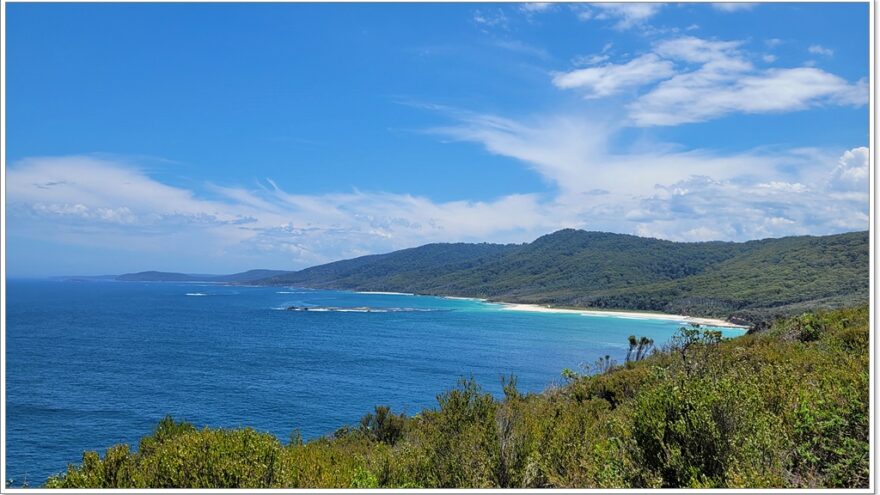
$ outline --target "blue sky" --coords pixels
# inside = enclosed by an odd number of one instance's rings
[[[868,228],[868,4],[532,4],[7,4],[7,157],[8,269],[12,276],[112,273],[151,269],[197,272],[229,272],[257,267],[294,269],[336,259],[445,241],[524,242],[566,226],[680,240],[734,240],[863,230]]]

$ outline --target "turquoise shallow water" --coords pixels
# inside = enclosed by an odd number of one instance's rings
[[[539,391],[559,380],[562,368],[575,368],[607,354],[622,362],[628,334],[645,335],[662,344],[682,325],[671,321],[508,311],[493,303],[432,297],[181,283],[83,282],[13,280],[7,283],[7,477],[40,485],[48,475],[64,470],[67,462],[79,462],[83,450],[100,450],[121,441],[133,445],[166,414],[204,426],[221,427],[250,426],[276,435],[284,441],[295,428],[309,439],[355,422],[376,404],[390,405],[394,410],[412,413],[434,405],[436,394],[453,386],[460,376],[473,376],[487,390],[500,395],[500,375],[515,374],[523,391]],[[380,311],[282,311],[292,305],[304,307],[369,308]],[[743,333],[739,330],[724,330],[727,337]]]

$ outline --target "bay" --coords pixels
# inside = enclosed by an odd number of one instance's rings
[[[452,388],[461,377],[473,377],[486,390],[500,397],[502,375],[516,375],[521,391],[538,392],[561,381],[562,368],[578,369],[606,354],[621,363],[627,351],[627,335],[648,336],[660,344],[667,342],[681,325],[675,321],[512,311],[481,301],[422,296],[193,283],[148,283],[101,281],[8,280],[6,339],[7,379],[6,413],[7,477],[38,485],[73,462],[79,462],[84,450],[104,450],[115,443],[127,443],[136,449],[138,438],[150,432],[165,414],[203,426],[234,428],[248,426],[274,434],[284,442],[296,428],[307,439],[331,433],[340,426],[354,423],[377,404],[410,414],[435,405],[437,394]],[[723,329],[725,336],[740,335],[743,330]],[[290,305],[310,311],[285,311]]]

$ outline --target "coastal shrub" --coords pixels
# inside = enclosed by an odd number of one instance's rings
[[[836,488],[867,485],[869,476],[869,420],[868,397],[869,375],[867,370],[853,373],[838,373],[811,377],[810,382],[813,386],[799,391],[794,424],[794,453],[791,464],[791,471],[800,485],[815,487],[823,486]]]
[[[679,375],[638,397],[632,419],[633,454],[645,470],[644,476],[637,477],[636,484],[650,486],[649,478],[658,480],[661,487],[720,487],[731,486],[731,469],[750,469],[750,480],[762,480],[773,476],[764,469],[772,469],[774,453],[780,450],[777,433],[782,429],[776,419],[766,413],[760,395],[754,392],[756,385],[744,376],[705,377],[684,379]]]
[[[439,487],[488,487],[497,486],[500,451],[497,435],[495,417],[497,404],[491,394],[483,392],[473,379],[460,380],[458,387],[437,397],[439,409],[424,413],[423,426],[428,437],[427,448],[432,470],[430,478]]]
[[[375,413],[368,413],[361,419],[360,426],[361,430],[377,441],[386,443],[393,446],[402,434],[405,422],[405,416],[393,414],[388,406],[375,406]]]

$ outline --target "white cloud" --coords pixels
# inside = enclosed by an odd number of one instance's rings
[[[503,10],[499,9],[495,9],[491,10],[475,10],[472,18],[475,23],[481,25],[488,27],[496,27],[506,29],[508,26],[509,21]]]
[[[833,50],[822,46],[823,45],[814,44],[809,47],[808,50],[809,53],[829,57],[833,56],[834,52]]]
[[[767,63],[771,63],[775,62],[777,59],[776,55],[770,54],[765,54],[762,56],[762,60]]]
[[[579,19],[584,21],[591,20],[609,20],[614,22],[613,27],[618,30],[627,30],[642,25],[648,20],[659,12],[663,5],[659,3],[595,3],[588,6],[578,4],[574,7],[576,14]]]
[[[536,2],[530,2],[528,3],[524,3],[520,5],[520,10],[527,13],[539,13],[548,11],[552,9],[554,5],[552,3]]]
[[[586,98],[599,98],[614,95],[625,89],[649,88],[627,105],[631,123],[637,126],[666,126],[705,121],[733,113],[768,113],[796,111],[823,105],[841,105],[860,106],[867,103],[867,81],[851,83],[835,75],[813,67],[756,69],[742,49],[742,42],[709,40],[688,36],[655,42],[651,53],[640,55],[625,63],[614,63],[554,74],[553,83],[561,89],[582,89]],[[764,56],[765,61],[775,60],[774,56]]]
[[[712,7],[718,11],[731,13],[732,12],[747,11],[751,10],[757,6],[757,3],[743,2],[719,2],[717,3],[711,3]]]
[[[691,63],[713,64],[713,68],[744,70],[750,67],[738,49],[742,43],[738,41],[723,41],[707,40],[691,36],[686,36],[662,41],[655,45],[654,50],[657,54],[670,59]]]
[[[641,214],[637,219],[642,222],[636,230],[640,234],[663,238],[689,241],[763,238],[787,235],[811,235],[867,229],[869,221],[868,212],[867,176],[855,182],[865,191],[857,194],[842,194],[831,187],[822,186],[821,180],[815,187],[796,182],[775,181],[755,183],[736,178],[722,180],[696,176],[667,186],[659,186],[655,194],[643,200],[638,209]],[[866,148],[858,148],[843,153],[848,156]],[[814,172],[821,174],[821,166],[814,166]],[[707,222],[707,217],[715,218],[713,222]]]
[[[858,147],[845,152],[840,158],[837,165],[832,171],[829,180],[829,188],[837,191],[841,191],[845,192],[850,191],[869,192],[869,149],[866,147]]]
[[[522,161],[559,189],[558,195],[545,205],[546,211],[571,226],[599,230],[618,231],[678,240],[741,240],[782,235],[821,234],[867,228],[868,194],[842,193],[841,187],[826,187],[821,185],[849,179],[867,191],[867,177],[855,171],[866,170],[862,157],[867,151],[859,148],[845,152],[839,160],[829,153],[814,149],[766,150],[724,155],[707,150],[684,151],[661,144],[622,154],[610,152],[606,145],[612,140],[614,129],[574,118],[540,119],[528,125],[492,116],[464,114],[458,116],[461,125],[434,130],[446,136],[483,145],[490,152]],[[836,160],[846,165],[833,166]]]
[[[593,54],[589,55],[581,55],[577,56],[572,59],[572,65],[583,67],[597,65],[608,60],[610,56],[606,54]]]
[[[581,67],[597,65],[609,59],[611,51],[613,47],[613,43],[609,42],[605,44],[600,52],[588,55],[583,55],[575,56],[572,60],[572,65]]]
[[[752,75],[734,74],[726,75],[711,69],[704,68],[696,71],[679,75],[661,83],[654,89],[629,105],[630,115],[637,126],[659,126],[701,122],[732,113],[747,113],[751,114],[795,111],[826,104],[860,106],[867,102],[867,87],[864,81],[856,84],[851,84],[837,76],[815,68],[771,69]]]
[[[679,240],[744,239],[806,233],[819,234],[867,228],[867,148],[855,148],[835,157],[819,150],[757,151],[725,155],[706,150],[679,150],[662,144],[622,154],[607,150],[614,129],[573,118],[542,119],[526,124],[494,116],[461,112],[455,125],[433,131],[458,140],[478,143],[494,154],[510,157],[534,170],[555,186],[553,194],[512,193],[487,201],[437,201],[413,195],[358,191],[316,195],[290,194],[271,180],[256,188],[204,185],[201,191],[171,186],[124,162],[87,156],[34,158],[18,162],[7,169],[9,234],[15,237],[114,250],[134,260],[162,260],[169,246],[174,246],[176,260],[190,268],[220,266],[297,268],[343,258],[410,247],[430,242],[470,241],[523,242],[564,227],[632,233]],[[153,263],[138,268],[174,269]]]
[[[538,236],[556,227],[549,215],[544,214],[538,197],[531,194],[510,194],[491,201],[459,201],[437,202],[418,196],[377,192],[357,192],[317,195],[296,195],[287,193],[270,180],[266,188],[248,189],[207,185],[203,194],[162,183],[140,169],[121,162],[87,156],[28,158],[7,169],[8,203],[11,233],[20,237],[64,242],[132,252],[160,252],[172,244],[182,258],[202,262],[212,257],[226,264],[261,253],[260,265],[273,258],[276,266],[297,267],[348,257],[364,252],[381,252],[437,241],[482,241],[489,239],[504,241]]]
[[[647,54],[634,59],[624,64],[608,64],[597,67],[591,67],[558,74],[553,78],[553,84],[562,89],[570,89],[577,88],[585,90],[585,98],[596,98],[612,95],[624,89],[641,86],[658,80],[667,78],[674,74],[673,65],[670,61],[660,59],[656,54]]]

